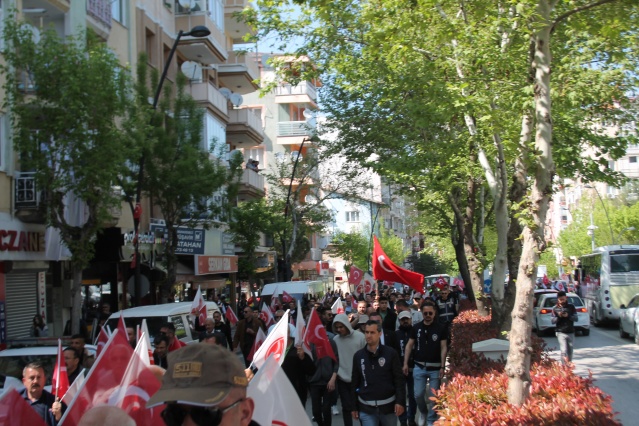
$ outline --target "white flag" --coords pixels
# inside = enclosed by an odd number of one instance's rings
[[[259,370],[270,355],[273,355],[280,365],[283,363],[287,347],[289,327],[289,309],[284,314],[282,318],[268,335],[265,341],[256,352],[253,357],[252,365],[255,365]]]
[[[331,308],[331,309],[334,315],[335,314],[345,313],[345,312],[341,299],[341,297],[338,297],[338,298],[334,303]]]
[[[249,383],[246,395],[256,401],[252,419],[263,425],[282,425],[313,426],[293,386],[272,355],[264,363],[255,376]]]

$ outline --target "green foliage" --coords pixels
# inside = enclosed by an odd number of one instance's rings
[[[331,255],[343,259],[345,263],[345,270],[348,274],[351,267],[355,266],[363,270],[368,269],[368,261],[370,257],[370,237],[366,234],[353,229],[350,233],[339,231],[333,236],[328,251]]]
[[[6,81],[4,87],[6,94],[5,105],[10,111],[14,146],[19,156],[20,170],[35,172],[36,187],[43,191],[48,225],[58,229],[64,244],[71,250],[73,267],[80,270],[88,265],[93,256],[95,237],[102,227],[112,219],[111,210],[120,208],[119,195],[112,190],[117,183],[114,178],[125,171],[125,161],[134,146],[117,124],[126,111],[130,86],[128,72],[120,66],[116,57],[104,43],[90,36],[87,41],[76,36],[62,40],[52,28],[44,30],[38,43],[33,42],[33,35],[27,26],[17,22],[14,16],[6,18],[3,36],[7,44],[4,54],[6,63],[1,70]],[[84,203],[86,218],[67,219],[65,203],[67,195]]]
[[[413,265],[413,270],[426,276],[438,274],[447,274],[452,276],[456,276],[454,259],[446,261],[445,259],[428,252],[422,252],[411,256],[410,255],[409,260]]]
[[[390,260],[397,265],[402,266],[404,262],[409,254],[409,252],[404,245],[404,241],[392,233],[383,226],[380,226],[378,238],[380,245]]]
[[[541,265],[545,265],[547,268],[547,274],[548,278],[553,279],[559,277],[559,273],[557,261],[556,256],[552,248],[549,248],[542,253],[541,252],[539,263]]]

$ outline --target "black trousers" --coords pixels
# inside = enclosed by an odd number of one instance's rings
[[[351,383],[343,381],[338,377],[337,380],[337,386],[341,402],[344,426],[353,426],[352,412],[354,409],[354,403],[352,400],[351,387]]]
[[[332,417],[331,408],[333,396],[337,394],[336,390],[329,392],[326,385],[310,385],[310,393],[312,405],[312,413],[318,426],[331,426],[332,422]]]

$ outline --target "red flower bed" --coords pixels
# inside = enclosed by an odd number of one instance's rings
[[[473,310],[464,310],[455,320],[452,330],[452,342],[449,354],[448,382],[443,386],[436,398],[440,419],[438,425],[610,425],[621,425],[614,417],[610,397],[594,386],[592,377],[584,378],[575,375],[570,368],[562,366],[546,356],[544,340],[532,335],[533,348],[531,373],[532,383],[529,399],[520,407],[508,404],[507,397],[508,378],[504,372],[505,361],[492,361],[472,352],[472,343],[498,337],[498,331],[491,327],[490,317],[480,317]]]

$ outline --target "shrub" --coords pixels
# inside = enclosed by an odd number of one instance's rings
[[[532,339],[533,345],[531,374],[532,382],[529,399],[521,407],[509,404],[507,398],[508,378],[504,372],[505,360],[495,361],[486,359],[483,355],[472,352],[472,343],[498,337],[498,331],[490,326],[490,317],[479,317],[476,312],[467,310],[462,312],[454,321],[452,331],[452,340],[449,356],[448,382],[444,385],[435,398],[440,418],[437,425],[518,425],[522,424],[531,425],[621,425],[614,417],[610,397],[594,386],[592,376],[585,378],[575,375],[569,367],[562,366],[548,357],[543,340],[533,335]]]

